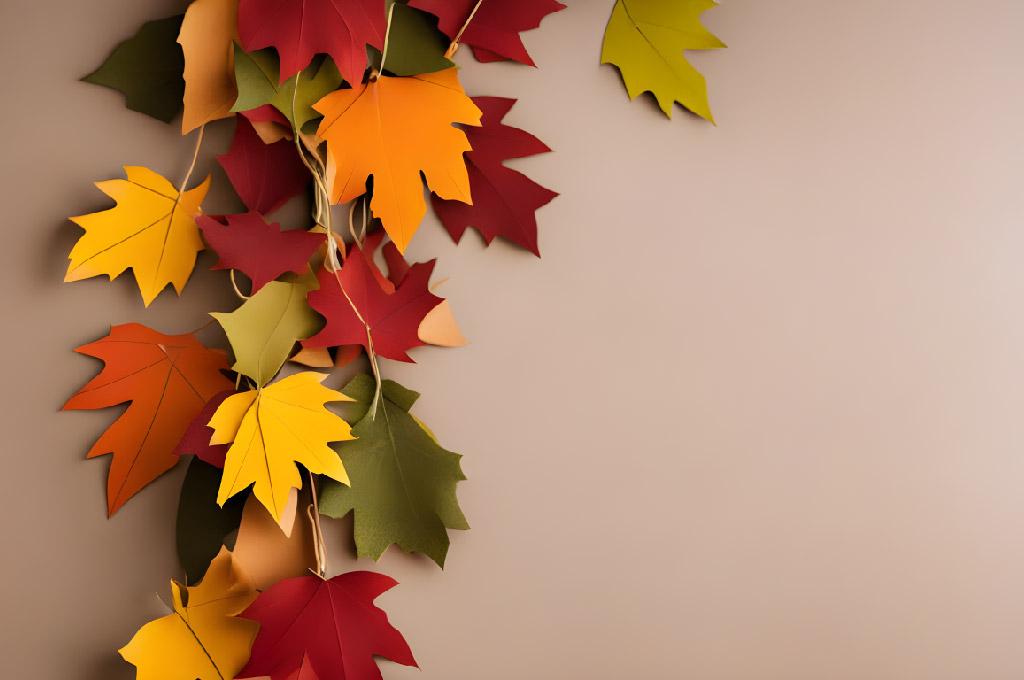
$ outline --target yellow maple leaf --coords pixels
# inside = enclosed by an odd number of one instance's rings
[[[199,585],[187,588],[172,580],[173,612],[142,626],[128,643],[119,652],[123,658],[137,668],[137,680],[217,680],[234,677],[247,662],[258,627],[257,622],[235,617],[255,599],[256,593],[234,566],[231,553],[222,548]]]
[[[184,71],[185,89],[183,102],[182,133],[186,133],[208,122],[233,115],[231,109],[237,97],[234,73],[234,41],[237,37],[238,0],[194,0],[186,10],[177,42],[181,45],[184,57]]]
[[[280,522],[291,488],[302,489],[302,481],[296,463],[300,463],[312,473],[326,475],[346,485],[349,479],[339,455],[326,443],[353,439],[349,424],[323,406],[330,401],[352,401],[348,397],[321,384],[326,375],[314,372],[303,372],[289,376],[262,388],[232,395],[222,403],[208,423],[214,431],[211,444],[230,444],[218,493],[218,503],[222,505],[232,496],[253,484],[253,494],[268,510],[276,521]]]
[[[481,112],[463,90],[458,80],[457,69],[408,77],[381,76],[377,80],[328,94],[313,107],[325,116],[316,134],[327,141],[330,160],[334,167],[332,202],[344,203],[364,194],[366,179],[372,175],[374,179],[371,208],[399,249],[404,251],[426,212],[420,173],[424,174],[428,186],[438,197],[472,204],[470,187],[463,153],[471,148],[464,132],[452,124],[480,125]]]
[[[169,283],[180,294],[194,268],[197,252],[204,248],[195,219],[201,211],[200,206],[209,188],[209,178],[193,190],[179,191],[166,179],[148,168],[136,166],[124,166],[127,179],[116,179],[98,182],[96,186],[118,204],[109,210],[69,218],[85,230],[69,255],[70,264],[64,281],[77,281],[99,275],[108,275],[112,281],[131,266],[146,307]]]
[[[634,99],[645,91],[651,91],[665,115],[671,118],[674,102],[678,102],[688,110],[713,123],[704,76],[685,57],[684,50],[706,50],[722,48],[726,46],[700,23],[702,13],[716,5],[715,0],[616,0],[611,17],[607,25],[601,56],[602,63],[611,63],[619,68],[630,99]]]

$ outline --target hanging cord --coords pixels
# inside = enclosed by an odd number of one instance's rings
[[[313,533],[314,545],[314,550],[317,563],[317,569],[319,577],[324,578],[327,572],[327,563],[326,546],[320,521],[320,515],[318,505],[317,490],[313,473],[307,470],[309,475],[312,503],[307,506],[307,515],[311,523]]]
[[[310,149],[301,137],[300,130],[293,128],[293,135],[300,158],[313,177],[317,189],[322,195],[322,200],[327,209],[323,212],[326,232],[326,257],[340,290],[365,330],[367,338],[367,352],[375,380],[375,393],[369,411],[372,420],[375,416],[382,392],[382,378],[375,350],[370,326],[343,286],[340,277],[340,270],[345,257],[345,248],[339,249],[334,237],[331,221],[330,196],[326,186],[326,166],[314,148]],[[292,100],[292,120],[295,120],[295,106],[301,73],[296,75],[295,87]],[[307,159],[306,149],[317,164],[317,168]],[[341,262],[337,255],[341,250]]]

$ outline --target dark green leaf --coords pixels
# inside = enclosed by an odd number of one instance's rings
[[[424,553],[442,567],[450,544],[446,529],[469,529],[456,497],[456,483],[465,479],[460,466],[461,455],[443,449],[409,411],[419,395],[392,381],[384,381],[382,399],[373,417],[367,411],[374,394],[374,381],[369,375],[359,375],[342,390],[355,400],[358,420],[352,431],[358,439],[336,445],[351,480],[351,487],[324,479],[320,500],[320,511],[331,517],[342,517],[354,509],[354,533],[358,555],[377,559],[393,543],[406,551]]]
[[[170,122],[181,110],[183,105],[184,83],[183,77],[184,59],[181,47],[176,41],[184,15],[146,22],[134,36],[118,45],[96,71],[82,78],[83,81],[111,88],[124,93],[127,107],[165,122]]]
[[[182,487],[179,503],[176,532],[179,561],[185,571],[187,584],[194,584],[199,582],[226,539],[240,524],[242,512],[248,493],[239,494],[229,499],[222,508],[217,505],[217,495],[222,470],[194,457],[189,464]]]

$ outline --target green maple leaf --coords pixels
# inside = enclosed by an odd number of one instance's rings
[[[422,552],[443,567],[449,544],[447,529],[469,529],[468,524],[458,504],[455,491],[456,483],[465,479],[460,466],[461,455],[443,449],[425,427],[409,411],[419,395],[392,381],[384,381],[381,400],[374,416],[368,412],[375,385],[370,375],[358,375],[342,391],[357,401],[361,417],[351,431],[358,438],[336,446],[350,477],[351,487],[325,479],[319,501],[321,513],[339,518],[354,510],[354,534],[358,555],[377,559],[393,543],[408,552]]]
[[[700,117],[713,122],[708,99],[705,79],[685,58],[683,51],[723,48],[725,44],[704,28],[700,21],[700,14],[717,4],[714,0],[617,0],[605,32],[601,62],[615,64],[619,69],[631,100],[645,91],[651,91],[665,115],[671,118],[673,103],[677,102]]]
[[[233,350],[235,361],[232,370],[252,378],[260,388],[271,380],[288,358],[297,341],[312,336],[323,324],[305,301],[311,284],[306,280],[300,279],[295,282],[275,281],[267,283],[232,313],[211,313],[224,329]]]
[[[268,49],[247,53],[236,44],[234,63],[238,96],[232,110],[236,112],[250,110],[266,104],[271,104],[285,116],[295,129],[301,129],[308,122],[321,115],[311,107],[314,103],[341,86],[343,79],[333,61],[325,56],[318,56],[306,69],[282,83],[279,82],[279,64],[275,53]]]
[[[120,91],[125,95],[126,105],[131,110],[143,113],[164,122],[170,122],[181,110],[183,105],[184,83],[183,76],[184,58],[181,46],[176,42],[182,21],[183,15],[145,22],[132,37],[117,46],[98,69],[85,76],[81,80]]]

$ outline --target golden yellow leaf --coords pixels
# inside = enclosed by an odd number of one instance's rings
[[[257,622],[235,617],[255,599],[256,593],[233,565],[231,553],[222,548],[199,585],[186,588],[172,580],[173,613],[143,625],[128,644],[118,651],[123,658],[137,668],[137,680],[217,680],[234,677],[247,662],[258,627]]]
[[[234,42],[237,38],[237,10],[238,0],[194,0],[186,11],[177,41],[182,47],[185,62],[184,73],[185,86],[182,128],[183,135],[208,122],[233,115],[231,109],[237,97],[237,91],[234,75]]]
[[[274,520],[280,523],[291,489],[301,489],[303,485],[296,463],[300,463],[312,473],[326,475],[347,485],[348,477],[339,455],[326,443],[353,439],[349,424],[323,406],[330,401],[351,401],[348,397],[321,384],[326,375],[314,372],[303,372],[289,376],[258,390],[251,390],[227,397],[208,424],[214,431],[211,444],[232,444],[228,451],[218,497],[219,505],[252,484],[255,497],[268,509]]]
[[[374,177],[371,208],[399,249],[404,252],[426,211],[420,172],[425,176],[428,187],[439,197],[471,204],[471,193],[463,153],[471,148],[464,132],[453,124],[480,125],[481,112],[463,90],[458,80],[456,68],[410,77],[380,77],[375,81],[336,91],[321,99],[313,108],[325,115],[316,134],[327,141],[329,159],[335,166],[331,200],[340,203],[347,202],[365,193],[367,177]]]
[[[195,220],[209,187],[209,178],[193,190],[179,191],[165,178],[145,167],[125,166],[126,179],[115,179],[96,183],[97,187],[117,203],[115,207],[104,211],[69,218],[86,231],[71,250],[65,281],[75,281],[106,274],[113,280],[131,266],[144,302],[147,307],[169,283],[180,294],[194,268],[196,253],[204,248]]]

